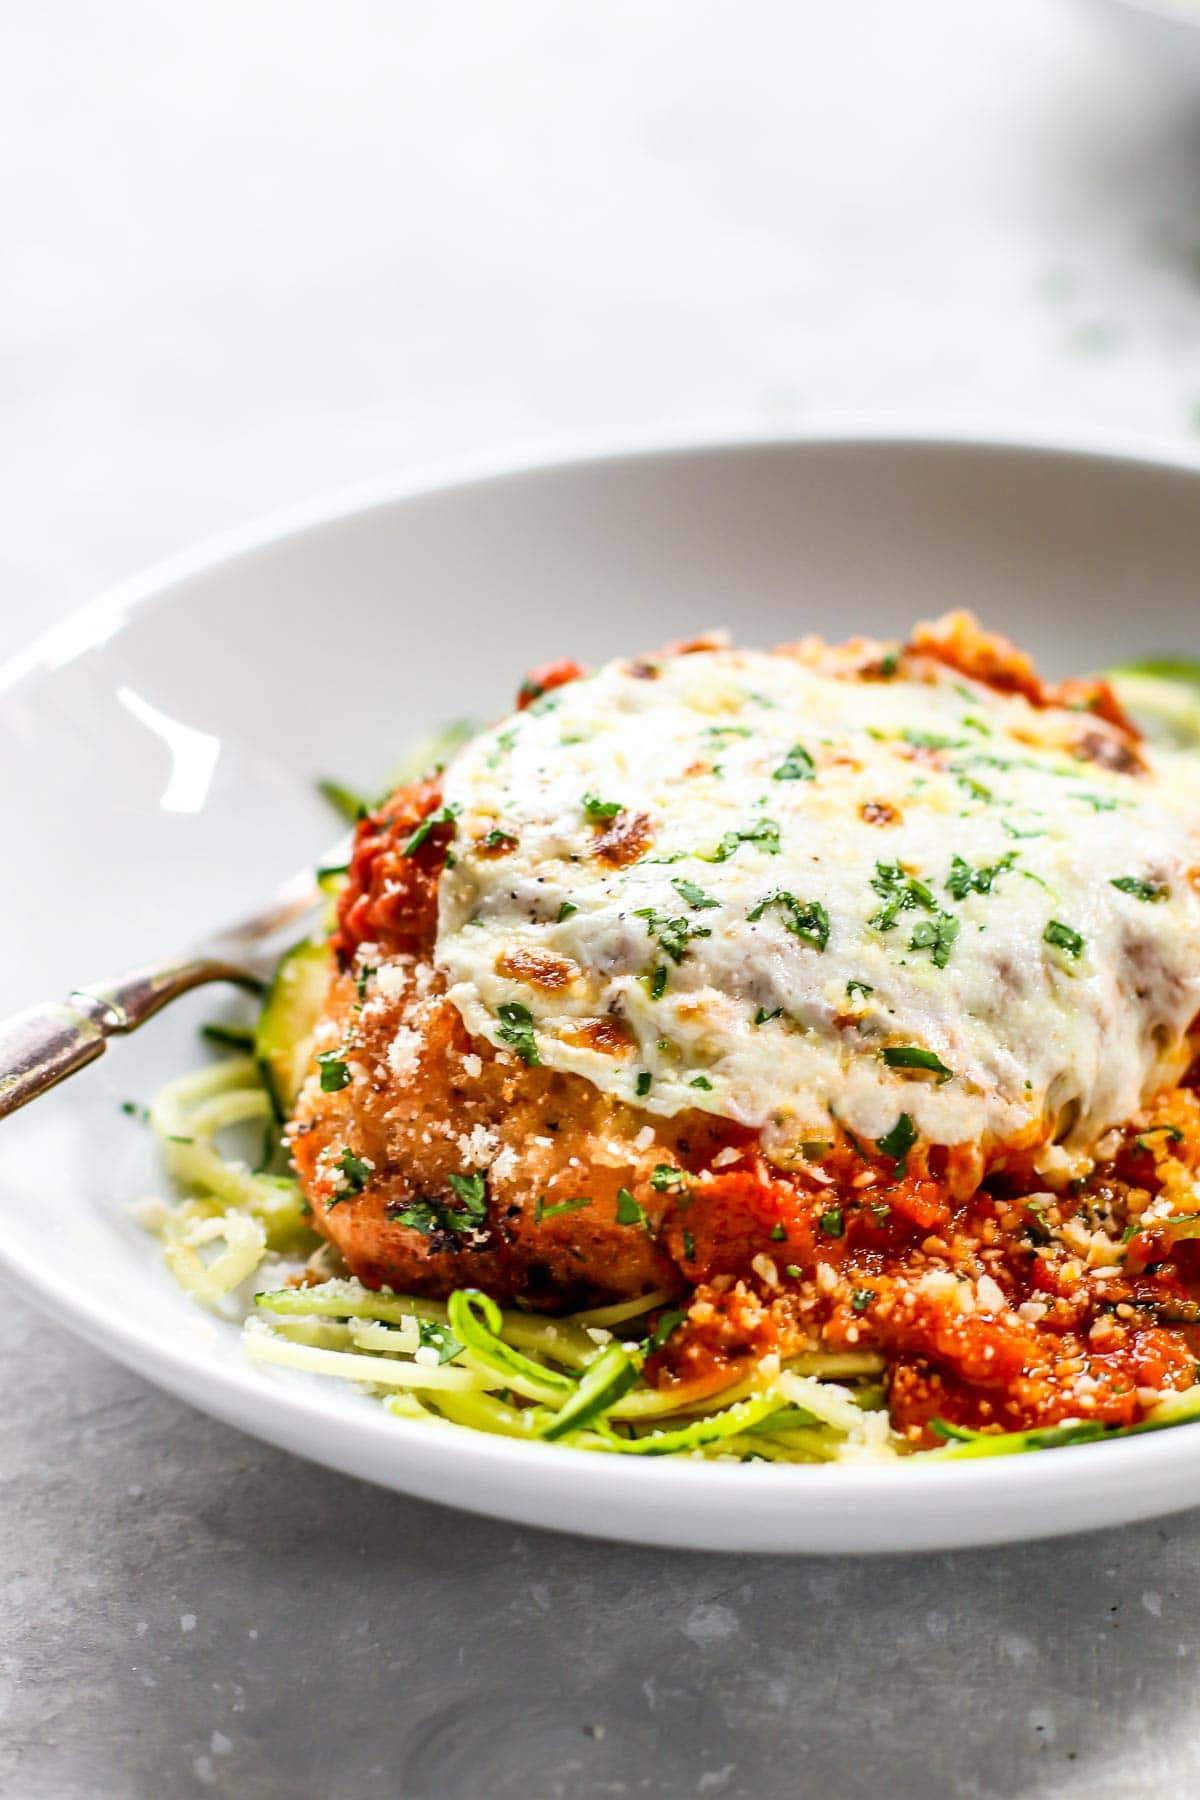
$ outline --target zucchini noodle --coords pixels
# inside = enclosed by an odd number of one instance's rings
[[[238,1053],[170,1083],[155,1099],[149,1115],[167,1169],[184,1198],[144,1209],[143,1220],[161,1236],[166,1265],[197,1302],[226,1314],[252,1276],[279,1271],[295,1284],[262,1288],[246,1306],[244,1353],[258,1366],[347,1382],[375,1397],[394,1418],[615,1455],[790,1464],[891,1460],[908,1449],[890,1428],[879,1377],[885,1364],[877,1352],[812,1352],[792,1357],[772,1375],[757,1369],[717,1391],[647,1383],[643,1373],[656,1315],[676,1299],[665,1290],[557,1319],[503,1307],[477,1289],[458,1290],[445,1302],[364,1287],[341,1273],[335,1255],[313,1230],[297,1181],[275,1170],[281,1145],[272,1105],[254,1057]],[[1083,1421],[1027,1432],[981,1433],[935,1420],[943,1447],[927,1453],[942,1461],[1004,1456],[1154,1430],[1200,1418],[1199,1386],[1165,1401],[1141,1425],[1121,1429]],[[253,1168],[220,1142],[224,1133],[267,1131],[261,1167]],[[239,1040],[210,1031],[209,1041],[223,1048]]]

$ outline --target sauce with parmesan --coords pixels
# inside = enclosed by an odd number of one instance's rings
[[[467,1030],[527,1062],[583,1076],[600,1091],[667,1118],[695,1108],[756,1130],[777,1165],[798,1163],[838,1127],[902,1164],[908,1144],[1032,1149],[1045,1169],[1067,1174],[1105,1132],[1182,1074],[1200,998],[1200,799],[1187,787],[1185,760],[1138,747],[1098,718],[1001,692],[924,656],[886,657],[867,675],[819,656],[716,648],[607,667],[560,687],[472,741],[445,772],[442,794],[454,837],[440,881],[435,961]]]

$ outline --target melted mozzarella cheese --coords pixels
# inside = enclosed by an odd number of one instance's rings
[[[717,649],[640,664],[612,663],[473,740],[446,772],[445,802],[458,811],[454,858],[441,879],[437,959],[469,1031],[661,1115],[698,1107],[762,1131],[771,1154],[784,1163],[837,1122],[868,1141],[886,1140],[904,1113],[926,1143],[988,1146],[1015,1140],[1079,1152],[1183,1070],[1186,1033],[1200,1006],[1200,802],[1176,762],[1151,752],[1129,773],[1087,759],[1088,745],[1119,742],[1091,717],[997,693],[931,661],[907,657],[893,679],[862,679],[793,656]]]

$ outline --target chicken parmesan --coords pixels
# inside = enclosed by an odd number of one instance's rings
[[[1047,684],[1020,650],[956,613],[895,642],[801,640],[764,653],[712,636],[590,670],[568,661],[533,672],[515,710],[362,816],[326,938],[280,970],[258,1033],[258,1058],[288,1115],[285,1149],[324,1252],[298,1285],[266,1295],[253,1353],[393,1388],[392,1408],[603,1449],[810,1461],[857,1453],[993,1453],[1168,1423],[1196,1400],[1200,1330],[1200,796],[1194,755],[1148,744],[1104,679]]]

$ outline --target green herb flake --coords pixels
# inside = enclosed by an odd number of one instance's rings
[[[447,1324],[432,1320],[418,1319],[417,1324],[420,1348],[434,1349],[437,1355],[439,1366],[451,1361],[460,1354],[464,1347],[454,1335]]]
[[[706,854],[700,854],[698,860],[713,863],[722,863],[734,855],[742,844],[755,844],[767,854],[776,855],[780,853],[780,828],[777,822],[769,818],[763,818],[748,828],[726,833],[715,850]]]
[[[721,903],[709,895],[696,884],[684,878],[673,878],[671,884],[683,900],[695,910],[717,909]]]
[[[705,1075],[700,1074],[691,1079],[689,1084],[692,1088],[701,1089],[707,1091],[712,1091],[713,1084]]]
[[[489,850],[514,849],[518,846],[518,838],[513,834],[495,826],[482,838],[482,847]]]
[[[876,1140],[878,1150],[895,1163],[897,1177],[902,1178],[906,1171],[908,1154],[918,1140],[918,1134],[912,1118],[906,1112],[902,1112],[894,1125],[885,1136]]]
[[[825,951],[830,933],[830,922],[828,914],[821,902],[810,900],[802,901],[786,890],[776,889],[758,902],[746,915],[748,921],[755,922],[762,918],[767,909],[777,907],[782,910],[784,927],[792,935],[819,951]]]
[[[460,810],[458,804],[450,803],[427,815],[418,825],[401,848],[401,855],[407,858],[415,855],[425,843],[435,828],[444,825],[449,825],[452,829],[451,836],[456,828],[455,821]]]
[[[646,1343],[646,1354],[653,1354],[662,1348],[680,1325],[684,1322],[686,1315],[681,1309],[668,1309],[660,1315]]]
[[[350,1148],[346,1146],[334,1165],[341,1175],[342,1179],[335,1193],[326,1203],[326,1210],[331,1210],[337,1205],[355,1197],[362,1192],[369,1180],[372,1172],[372,1163],[357,1156]]]
[[[579,910],[578,906],[568,898],[562,902],[556,920],[557,923],[562,923]]]
[[[640,1098],[647,1096],[650,1091],[652,1083],[652,1076],[650,1071],[643,1070],[638,1073],[635,1084],[636,1095]]]
[[[797,1280],[802,1278],[802,1270],[800,1266],[793,1263],[785,1265],[785,1273],[790,1279]]]
[[[832,1206],[819,1216],[818,1225],[821,1232],[826,1236],[837,1239],[843,1238],[845,1231],[845,1225],[843,1209],[839,1206]]]
[[[658,965],[649,980],[649,990],[650,998],[655,1001],[661,998],[667,986],[668,972],[666,965]]]
[[[498,1007],[499,1026],[496,1034],[501,1042],[511,1049],[527,1066],[534,1067],[541,1063],[534,1036],[532,1015],[525,1006],[517,1002],[506,1002]]]
[[[780,1006],[770,1010],[760,1006],[755,1013],[754,1022],[755,1026],[761,1026],[781,1016],[783,1010]]]
[[[689,1261],[695,1261],[695,1242],[692,1232],[685,1228],[682,1232],[682,1243],[685,1259]]]
[[[616,1212],[616,1221],[623,1225],[639,1225],[649,1234],[651,1230],[650,1222],[644,1210],[629,1190],[623,1187],[618,1190]]]
[[[319,1067],[319,1083],[321,1091],[325,1093],[334,1093],[342,1090],[350,1083],[351,1075],[348,1065],[339,1051],[328,1051],[317,1055],[316,1060]]]
[[[776,1242],[781,1242],[786,1241],[787,1235],[786,1229],[782,1223],[776,1223],[772,1228],[770,1234],[771,1241]]]
[[[590,1197],[578,1197],[546,1205],[544,1196],[540,1196],[535,1204],[534,1217],[536,1224],[592,1206],[593,1202]]]
[[[889,1068],[908,1070],[917,1070],[936,1074],[938,1086],[953,1078],[954,1074],[933,1051],[910,1045],[885,1047],[881,1053],[882,1059]]]
[[[587,820],[595,824],[608,823],[622,811],[622,803],[603,800],[591,793],[586,793],[582,798],[580,804]]]
[[[973,868],[959,855],[954,855],[950,872],[944,885],[954,899],[962,901],[971,893],[988,894],[999,876],[1012,868],[1016,856],[1016,852],[1008,852],[993,865],[983,865]]]
[[[148,1107],[140,1103],[128,1099],[121,1102],[121,1110],[124,1115],[138,1119],[144,1122],[149,1120],[150,1112]]]
[[[693,923],[683,916],[667,917],[661,914],[653,907],[635,909],[633,916],[644,919],[648,933],[671,960],[678,965],[684,960],[690,940],[711,937],[711,929]]]
[[[936,910],[936,902],[933,892],[923,881],[908,875],[899,864],[877,862],[870,886],[885,903],[868,921],[870,927],[883,932],[893,928],[901,912],[921,908],[931,911]]]
[[[1169,898],[1170,890],[1168,885],[1132,876],[1124,876],[1110,880],[1111,886],[1143,902],[1152,903],[1162,902]]]
[[[673,1165],[659,1164],[654,1169],[650,1177],[651,1187],[658,1192],[681,1192],[686,1185],[687,1177],[684,1170]]]
[[[1067,953],[1074,960],[1078,960],[1084,952],[1086,940],[1080,933],[1068,925],[1058,920],[1050,920],[1046,926],[1043,935],[1044,942]]]
[[[908,945],[911,950],[929,950],[933,965],[941,970],[947,966],[953,945],[960,933],[960,921],[950,914],[939,911],[934,919],[920,920],[915,926]]]
[[[875,992],[873,985],[857,979],[850,979],[845,986],[845,993],[847,998],[853,998],[856,993],[865,999]]]
[[[867,1312],[876,1297],[875,1290],[861,1288],[852,1290],[850,1298],[850,1304],[854,1313],[861,1315]]]
[[[773,772],[772,778],[777,781],[813,781],[816,776],[816,769],[812,757],[802,744],[796,742],[787,752],[785,758]]]

